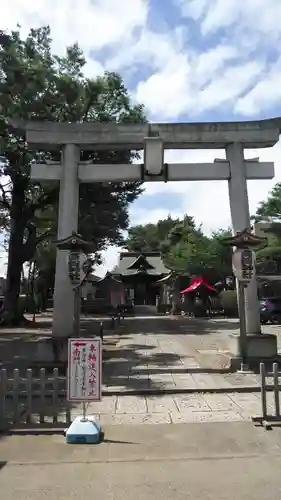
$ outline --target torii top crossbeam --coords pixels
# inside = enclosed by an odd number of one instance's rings
[[[39,122],[34,121],[28,122],[13,120],[9,121],[12,126],[25,131],[27,141],[31,147],[51,150],[70,143],[75,144],[84,149],[143,149],[144,137],[161,137],[165,149],[215,149],[224,148],[228,143],[239,142],[246,148],[258,148],[271,147],[278,141],[281,128],[281,118],[268,119],[252,121],[198,123],[168,123],[158,124],[154,123],[142,124],[79,123],[60,123],[43,121]]]

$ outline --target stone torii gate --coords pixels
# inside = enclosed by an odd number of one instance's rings
[[[58,233],[58,239],[65,238],[78,229],[79,183],[135,181],[197,181],[220,180],[228,181],[230,207],[233,230],[237,232],[250,227],[250,218],[247,187],[247,179],[272,179],[274,175],[274,164],[270,162],[261,162],[257,159],[251,160],[244,160],[244,148],[258,148],[271,147],[278,142],[281,119],[270,119],[261,121],[178,124],[109,124],[30,122],[20,125],[26,132],[26,139],[30,148],[38,150],[62,150],[61,163],[32,164],[31,169],[31,179],[36,180],[60,182]],[[74,301],[72,289],[68,278],[67,251],[58,250],[56,265],[53,326],[53,336],[68,336],[71,332]],[[112,150],[120,149],[139,150],[144,149],[144,164],[102,165],[80,162],[80,149],[97,150],[103,149]],[[226,160],[216,160],[212,163],[164,164],[164,149],[218,149],[226,150]],[[257,297],[257,283],[254,279],[246,291],[246,315],[247,333],[260,333],[259,303]]]

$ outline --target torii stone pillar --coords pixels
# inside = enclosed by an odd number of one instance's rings
[[[226,156],[230,165],[230,177],[228,182],[230,207],[232,226],[234,234],[243,230],[251,227],[250,217],[248,196],[246,170],[246,165],[244,157],[244,149],[242,143],[232,143],[226,147]],[[260,318],[256,276],[254,274],[254,278],[245,290],[245,300],[246,328],[247,334],[260,333]]]
[[[78,169],[80,150],[75,144],[68,144],[63,147],[62,159],[61,166],[56,167],[60,170],[60,188],[59,201],[58,230],[57,239],[60,240],[66,238],[78,229],[79,190],[78,173]],[[71,285],[68,272],[68,250],[58,250],[57,251],[55,280],[53,326],[52,331],[54,337],[64,336],[71,335],[73,328],[74,295],[72,285]]]

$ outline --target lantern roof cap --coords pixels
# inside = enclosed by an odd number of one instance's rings
[[[54,241],[54,243],[59,249],[64,250],[80,251],[85,253],[87,254],[92,253],[96,251],[96,246],[95,242],[91,241],[84,240],[81,235],[73,231],[71,235],[65,238],[57,240]]]
[[[231,246],[239,248],[254,248],[259,246],[263,243],[267,243],[267,238],[265,237],[261,237],[254,234],[253,233],[251,229],[247,228],[239,232],[235,232],[237,233],[233,236],[222,239],[222,243],[225,245]]]

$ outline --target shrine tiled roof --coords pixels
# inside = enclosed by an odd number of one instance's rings
[[[113,275],[131,276],[144,272],[149,275],[161,276],[162,275],[168,275],[171,271],[167,268],[165,266],[159,252],[149,252],[141,254],[134,252],[121,252],[120,254],[119,261],[116,267],[112,272]]]

